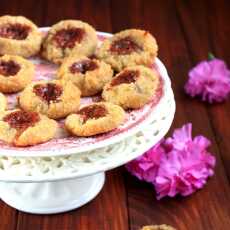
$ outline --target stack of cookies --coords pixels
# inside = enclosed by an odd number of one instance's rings
[[[157,54],[158,49],[155,38],[147,31],[134,29],[124,30],[104,40],[99,47],[95,29],[87,23],[76,20],[67,20],[61,21],[51,27],[47,34],[42,34],[34,23],[24,17],[18,16],[1,16],[0,21],[0,75],[0,139],[16,146],[25,146],[39,144],[54,138],[58,128],[57,120],[64,119],[64,127],[71,135],[87,137],[111,131],[121,125],[125,119],[126,110],[139,109],[152,100],[160,86],[160,78],[157,72],[150,68]],[[34,64],[27,59],[36,55],[57,65],[56,78],[51,80],[34,81],[35,69]],[[14,110],[7,110],[7,102],[4,94],[18,93],[18,104]],[[98,95],[102,96],[102,101],[83,106],[80,105],[80,98]]]

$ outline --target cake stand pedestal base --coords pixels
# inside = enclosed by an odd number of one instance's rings
[[[36,214],[52,214],[64,212],[78,208],[92,200],[100,191],[104,185],[105,177],[105,173],[99,173],[91,176],[74,179],[70,179],[59,181],[50,182],[30,183],[14,183],[0,182],[0,197],[6,204],[19,210],[24,212]]]

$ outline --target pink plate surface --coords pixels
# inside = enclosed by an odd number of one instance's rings
[[[133,110],[126,113],[126,117],[125,121],[121,126],[114,130],[110,132],[104,134],[98,135],[91,137],[77,137],[69,136],[64,129],[63,124],[63,120],[59,122],[59,131],[56,137],[52,140],[48,142],[41,144],[33,146],[25,147],[15,147],[7,144],[3,142],[0,142],[1,151],[0,155],[29,156],[49,156],[69,154],[87,151],[106,146],[118,142],[127,137],[133,135],[142,129],[144,125],[148,124],[148,122],[152,120],[152,116],[155,109],[157,105],[160,101],[164,94],[164,84],[165,80],[161,73],[159,65],[157,63],[153,63],[152,68],[156,69],[156,70],[161,78],[161,85],[154,96],[150,102],[142,108],[138,110]],[[57,66],[40,59],[39,56],[31,59],[36,66],[35,71],[34,81],[43,80],[54,79],[56,78],[55,74],[57,69]],[[18,94],[7,95],[8,101],[8,106],[11,110],[17,106],[17,98]],[[81,105],[101,100],[99,96],[93,97],[81,98]],[[98,32],[98,37],[100,41],[111,35],[110,34],[102,33]],[[44,28],[41,30],[45,31],[48,29]]]

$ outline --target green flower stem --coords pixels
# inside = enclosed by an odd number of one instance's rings
[[[208,59],[209,61],[214,59],[215,57],[210,51],[208,54]]]

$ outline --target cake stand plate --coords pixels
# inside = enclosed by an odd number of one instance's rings
[[[59,181],[50,182],[32,183],[14,183],[0,182],[0,196],[3,201],[10,206],[24,212],[36,214],[51,214],[60,213],[72,210],[80,207],[92,200],[99,193],[102,188],[104,184],[105,178],[105,173],[101,172],[90,176],[80,178],[70,179]]]
[[[104,172],[122,165],[140,156],[164,137],[168,131],[172,123],[175,112],[175,103],[172,91],[170,88],[165,104],[161,104],[158,113],[153,117],[151,122],[141,131],[132,136],[125,139],[118,143],[108,146],[87,152],[72,154],[67,156],[45,157],[24,157],[0,156],[0,198],[7,204],[21,211],[36,214],[51,214],[64,212],[78,208],[92,200],[100,191],[103,186],[105,178]]]

